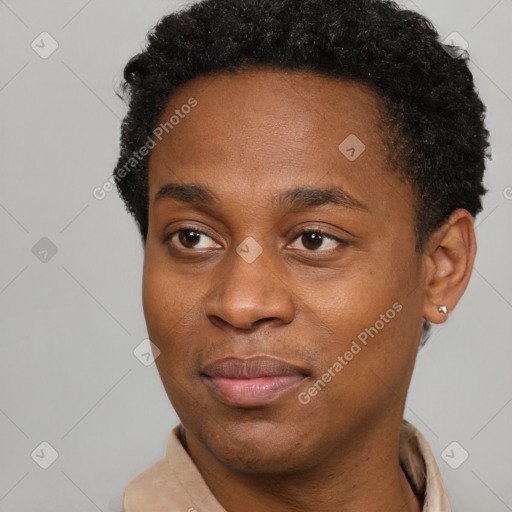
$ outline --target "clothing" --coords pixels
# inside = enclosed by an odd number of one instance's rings
[[[199,471],[179,440],[179,425],[172,430],[168,443],[165,457],[136,477],[126,487],[124,495],[124,512],[226,512],[208,488]],[[422,512],[452,512],[445,493],[439,470],[429,445],[421,433],[411,424],[403,419],[400,433],[399,456],[400,463],[414,491],[424,503]]]

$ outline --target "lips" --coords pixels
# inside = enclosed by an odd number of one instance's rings
[[[280,396],[296,387],[308,376],[308,371],[280,360],[264,356],[259,356],[244,359],[240,358],[230,357],[219,360],[207,365],[202,372],[202,378],[208,388],[218,398],[229,405],[241,407],[255,407],[264,405],[275,400]]]

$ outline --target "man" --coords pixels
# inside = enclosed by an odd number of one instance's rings
[[[450,511],[434,456],[419,430],[403,420],[403,410],[420,340],[431,323],[444,323],[467,287],[476,251],[473,218],[480,211],[488,133],[484,126],[484,111],[463,55],[443,46],[429,21],[390,2],[374,0],[208,0],[163,18],[149,35],[147,48],[126,65],[124,88],[130,107],[122,126],[121,153],[114,176],[126,205],[137,221],[144,245],[143,304],[150,339],[160,352],[156,362],[163,384],[182,424],[172,431],[165,456],[126,487],[124,502],[125,511],[354,511]]]

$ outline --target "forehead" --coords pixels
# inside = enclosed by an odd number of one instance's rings
[[[340,80],[309,73],[264,69],[257,69],[228,73],[223,73],[195,78],[180,88],[170,99],[160,119],[160,124],[165,125],[174,115],[173,124],[162,134],[172,146],[178,146],[185,140],[197,139],[199,153],[195,153],[193,157],[201,157],[201,150],[214,148],[218,151],[223,144],[231,150],[250,151],[254,144],[241,147],[235,143],[251,138],[254,142],[267,143],[266,150],[285,145],[298,156],[307,152],[310,146],[322,141],[324,147],[334,144],[334,150],[346,135],[356,134],[375,149],[377,145],[381,146],[384,134],[380,126],[379,97],[367,86],[358,82]],[[197,101],[197,106],[188,114],[177,117],[192,97]],[[200,117],[200,122],[193,121]]]
[[[262,69],[253,69],[233,74],[223,73],[195,78],[180,88],[170,99],[160,119],[161,126],[167,125],[151,154],[149,166],[150,199],[169,181],[202,183],[211,185],[220,195],[237,193],[247,199],[256,198],[260,193],[272,198],[278,188],[289,188],[290,184],[327,186],[341,185],[359,198],[374,190],[375,202],[379,202],[378,196],[389,192],[395,196],[410,197],[409,191],[398,190],[402,184],[389,171],[387,160],[386,132],[381,120],[381,99],[367,86],[358,82],[346,81],[303,72]],[[191,109],[182,107],[192,100],[198,103]],[[168,122],[173,115],[172,129]]]

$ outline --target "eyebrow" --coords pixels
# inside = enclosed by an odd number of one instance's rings
[[[366,206],[346,192],[341,187],[335,186],[336,187],[319,188],[298,187],[284,191],[277,198],[277,206],[282,209],[297,210],[313,208],[328,204],[333,204],[352,209],[367,210]],[[183,184],[169,183],[165,185],[155,194],[154,201],[157,202],[165,198],[178,201],[192,205],[200,209],[205,209],[209,210],[220,207],[221,203],[213,192],[205,186],[194,184]],[[276,199],[275,197],[272,204],[276,204]]]

